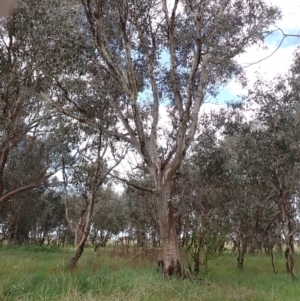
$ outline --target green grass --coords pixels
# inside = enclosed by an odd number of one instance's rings
[[[19,300],[58,300],[63,301],[72,300],[112,300],[153,301],[174,300],[233,301],[231,300],[291,301],[300,299],[300,285],[299,280],[294,281],[284,272],[284,259],[278,255],[276,260],[279,271],[277,275],[274,274],[269,257],[262,254],[245,256],[245,270],[239,271],[236,267],[236,260],[233,254],[222,254],[210,262],[208,271],[200,276],[205,279],[193,282],[187,280],[171,279],[165,279],[155,271],[154,264],[142,259],[134,257],[133,253],[127,254],[121,251],[114,253],[112,249],[95,253],[90,249],[85,250],[84,254],[80,261],[77,270],[71,273],[64,269],[72,254],[72,248],[59,249],[43,247],[31,247],[7,248],[1,247],[0,252],[0,301]],[[299,261],[296,257],[296,270],[300,271]]]

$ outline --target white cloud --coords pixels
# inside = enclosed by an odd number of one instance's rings
[[[281,74],[285,74],[288,70],[293,60],[293,56],[296,46],[290,46],[290,47],[278,49],[272,56],[260,62],[245,69],[246,74],[248,82],[248,87],[252,87],[253,84],[258,76],[267,80],[272,80],[276,75]],[[266,57],[276,49],[272,46],[265,50],[261,49],[254,48],[250,49],[247,53],[238,58],[239,63],[240,63],[244,66],[252,63],[257,62]],[[238,82],[233,80],[227,87],[233,95],[240,95],[245,94],[246,90]]]
[[[299,24],[299,16],[300,2],[297,0],[274,0],[270,1],[270,3],[279,7],[282,11],[282,16],[283,14],[282,20],[278,21],[276,25],[284,30],[296,30],[300,31]]]
[[[247,52],[238,57],[237,60],[243,67],[253,63],[260,62],[245,68],[246,75],[248,80],[248,86],[251,87],[258,76],[267,80],[272,80],[277,74],[285,74],[288,70],[293,60],[293,55],[298,45],[282,46],[277,50],[275,49],[279,46],[281,39],[280,35],[275,37],[266,43],[267,49],[260,48],[256,46],[249,48]],[[283,18],[275,24],[282,29],[285,34],[300,34],[299,16],[298,12],[300,8],[300,2],[293,0],[272,0],[271,3],[279,7],[282,11]],[[229,89],[232,94],[237,95],[241,95],[246,93],[246,91],[240,84],[233,80],[226,88]],[[300,37],[297,41],[294,37],[292,45],[296,43],[300,44]],[[292,38],[287,37],[285,41],[287,41]]]

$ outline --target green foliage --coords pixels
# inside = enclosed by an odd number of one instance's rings
[[[20,252],[20,254],[24,254],[25,252],[32,253],[55,253],[60,251],[60,249],[56,246],[52,244],[53,245],[27,245],[25,244],[21,246],[10,245],[6,246],[1,246],[1,251],[9,250],[15,252]]]
[[[191,235],[190,242],[187,248],[188,254],[192,261],[188,260],[188,265],[191,269],[193,265],[195,271],[196,262],[199,262],[200,266],[201,276],[208,272],[208,263],[219,255],[223,253],[224,249],[220,249],[220,245],[222,245],[225,241],[225,235],[220,233],[214,232],[213,231],[206,233],[199,233],[194,230]]]
[[[116,300],[146,301],[181,300],[199,300],[212,301],[221,300],[230,301],[234,300],[253,301],[297,301],[300,291],[298,280],[293,283],[284,271],[284,261],[282,257],[278,258],[279,273],[274,275],[270,262],[270,258],[262,254],[248,257],[244,271],[237,270],[234,266],[235,256],[228,253],[217,256],[210,266],[210,270],[206,275],[204,280],[192,282],[187,280],[171,279],[163,281],[163,276],[156,273],[154,267],[144,261],[131,260],[131,255],[127,258],[122,258],[115,255],[110,248],[100,254],[87,250],[83,256],[83,260],[77,270],[72,273],[65,271],[63,265],[72,253],[72,249],[62,249],[58,253],[44,252],[36,252],[29,248],[0,248],[0,256],[7,260],[0,262],[1,273],[0,278],[0,300],[4,301],[23,300],[30,300],[34,301],[43,300],[59,301],[84,300],[88,301],[103,300],[111,301]]]

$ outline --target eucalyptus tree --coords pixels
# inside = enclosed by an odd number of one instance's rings
[[[29,189],[21,190],[20,187],[26,187],[30,183],[36,183],[37,181],[41,181],[41,183],[30,188],[40,186],[42,182],[44,187],[51,182],[44,179],[46,178],[40,179],[41,171],[46,171],[49,169],[50,161],[48,157],[48,153],[45,149],[45,141],[42,141],[32,136],[28,136],[17,144],[15,148],[10,151],[5,167],[5,172],[3,176],[4,190],[7,191],[11,194],[9,200],[1,203],[1,211],[4,210],[6,212],[7,218],[5,219],[8,226],[7,231],[15,234],[15,238],[19,237],[20,229],[21,228],[20,224],[26,224],[27,229],[30,228],[29,222],[31,217],[32,221],[36,219],[32,218],[34,210],[33,208],[37,206],[36,199],[39,199],[44,189],[41,186],[41,190],[37,189],[31,193]],[[28,230],[22,229],[23,233],[27,233],[22,237],[28,239]],[[30,206],[29,204],[31,200],[32,204]],[[18,191],[18,193],[10,193]],[[29,213],[30,209],[33,212]],[[8,194],[4,194],[5,197]]]
[[[8,202],[4,203],[1,209],[1,222],[5,227],[6,239],[9,244],[17,244],[19,245],[29,243],[42,245],[46,243],[49,244],[52,239],[56,239],[60,228],[65,223],[64,218],[64,208],[61,196],[52,190],[36,189],[38,190],[28,191],[18,195],[13,198]]]
[[[62,231],[61,230],[64,226],[66,224],[64,207],[62,195],[57,191],[50,188],[45,190],[35,201],[36,207],[31,209],[32,213],[30,215],[35,217],[35,219],[30,220],[31,229],[30,230],[30,241],[35,242],[41,245],[45,244],[49,245],[51,241],[52,242],[58,242]]]
[[[75,250],[73,256],[68,265],[69,269],[74,269],[84,250],[85,244],[89,236],[96,207],[100,210],[103,203],[107,201],[104,186],[108,181],[108,175],[120,162],[123,158],[125,154],[117,158],[116,156],[112,159],[113,163],[109,164],[106,156],[109,148],[109,139],[100,131],[95,133],[90,132],[90,136],[86,137],[85,132],[81,132],[83,138],[79,140],[76,154],[72,157],[62,155],[62,163],[64,190],[65,215],[70,228],[75,233],[75,243],[74,241]],[[112,153],[114,152],[110,149]]]
[[[53,111],[50,106],[45,106],[39,93],[39,88],[40,78],[45,78],[38,70],[45,62],[50,54],[45,52],[45,45],[48,40],[48,36],[45,32],[45,26],[40,26],[39,21],[45,12],[46,6],[38,6],[36,1],[22,1],[10,16],[0,18],[0,62],[1,66],[0,73],[0,154],[0,203],[4,203],[19,193],[30,190],[41,185],[55,172],[54,164],[49,168],[50,161],[49,149],[45,144],[51,128],[50,120],[53,115]],[[13,160],[13,153],[15,149],[21,148],[25,142],[33,148],[32,155],[36,154],[35,160],[48,161],[49,165],[45,164],[42,168],[39,163],[35,165],[40,168],[37,174],[37,169],[32,170],[32,177],[27,176],[17,185],[11,185],[10,189],[6,184],[5,179],[7,171],[7,164]],[[26,164],[26,160],[30,158],[29,153],[24,158],[22,164]]]
[[[176,208],[179,214],[178,224],[182,240],[182,244],[188,251],[193,262],[190,266],[190,271],[195,275],[199,273],[201,266],[207,268],[208,260],[221,251],[224,246],[226,238],[231,231],[231,223],[229,217],[232,204],[232,197],[230,189],[232,178],[230,160],[230,155],[222,144],[222,140],[220,133],[220,119],[224,119],[227,110],[221,110],[219,113],[213,112],[203,115],[200,130],[196,137],[195,141],[174,180],[175,181],[173,194],[177,197]]]
[[[37,191],[28,191],[21,194],[16,195],[8,202],[3,203],[0,208],[1,210],[0,218],[2,227],[2,242],[6,241],[10,245],[21,245],[30,241],[30,234],[33,224],[35,224],[38,216],[36,213],[39,205],[39,200],[41,196],[41,192]],[[28,203],[31,203],[31,206],[28,206]]]
[[[153,194],[149,192],[139,189],[132,187],[127,187],[123,194],[124,201],[129,225],[129,228],[133,230],[135,234],[135,237],[138,247],[146,248],[149,247],[157,247],[160,241],[158,227],[159,229],[159,225],[157,219],[158,215],[157,212],[156,203],[155,205],[156,200]],[[152,184],[152,180],[149,176],[145,176],[140,170],[134,174],[131,174],[130,183],[136,183],[140,186],[144,186]]]
[[[95,252],[100,247],[105,247],[107,243],[112,237],[112,236],[117,235],[125,229],[127,229],[128,221],[126,214],[125,203],[119,195],[113,191],[113,187],[107,186],[102,190],[101,195],[101,201],[95,211],[92,222],[92,227],[90,236]]]
[[[86,18],[84,38],[92,37],[89,44],[89,63],[93,68],[88,72],[90,76],[89,93],[85,93],[86,101],[77,95],[64,93],[69,101],[68,105],[62,103],[45,87],[40,94],[60,111],[94,127],[101,127],[104,133],[127,142],[141,155],[154,180],[154,187],[143,188],[156,194],[160,229],[160,236],[163,247],[164,273],[168,275],[181,274],[182,270],[178,241],[172,209],[172,197],[171,193],[172,179],[182,162],[195,134],[199,120],[198,116],[200,108],[206,96],[215,94],[219,85],[226,83],[234,75],[240,74],[241,68],[233,59],[251,45],[264,40],[264,33],[279,15],[278,10],[262,1],[246,1],[242,0],[222,1],[155,1],[113,1],[81,0]],[[97,112],[98,102],[111,107],[110,115],[104,116],[112,121],[107,128],[101,121],[101,115]],[[159,126],[159,121],[167,110],[170,126],[163,129]]]
[[[204,257],[206,249],[216,243],[217,236],[221,241],[230,236],[234,242],[233,250],[237,251],[237,262],[239,269],[243,268],[245,252],[250,251],[261,250],[264,245],[271,252],[276,243],[281,244],[278,217],[278,208],[274,202],[276,195],[273,188],[269,184],[271,173],[267,171],[272,163],[272,142],[265,139],[265,128],[258,124],[257,120],[246,120],[245,115],[245,105],[236,103],[217,113],[204,116],[202,124],[203,128],[200,133],[190,155],[185,161],[176,182],[177,192],[183,205],[184,232],[191,233],[187,237],[187,245],[195,262],[195,272],[199,271],[200,257]]]
[[[40,179],[41,171],[47,171],[48,175],[52,174],[53,170],[57,170],[57,165],[55,151],[53,145],[55,138],[45,134],[43,140],[32,133],[19,142],[14,149],[11,149],[6,163],[4,177],[3,176],[5,191],[16,191],[21,187],[39,180],[39,185],[34,186],[35,188],[20,191],[11,196],[9,200],[0,204],[1,218],[1,222],[5,224],[6,232],[11,234],[7,235],[8,241],[13,241],[20,244],[21,240],[26,242],[33,237],[29,235],[29,231],[38,234],[37,228],[41,226],[42,221],[37,219],[44,217],[44,214],[50,208],[46,206],[47,201],[45,199],[49,187],[58,185],[55,180],[47,179],[47,177]],[[44,202],[45,212],[40,212]],[[43,231],[45,235],[51,230],[47,225],[48,231]]]
[[[237,114],[227,116],[224,125],[224,139],[222,143],[232,157],[236,180],[231,189],[234,202],[230,211],[230,218],[236,230],[235,238],[239,248],[238,259],[239,267],[242,267],[244,253],[248,246],[261,248],[263,244],[271,255],[274,245],[280,245],[282,236],[285,247],[286,267],[288,272],[295,278],[293,253],[294,249],[293,237],[298,230],[297,217],[298,213],[299,169],[299,107],[298,103],[299,99],[297,90],[292,84],[292,77],[288,74],[285,79],[279,77],[271,82],[258,80],[254,90],[249,92],[247,105],[251,105],[255,102],[258,106],[253,119],[247,122],[240,122]]]
[[[260,134],[261,132],[260,149],[262,155],[267,153],[268,161],[263,166],[265,175],[267,175],[265,182],[267,187],[272,190],[272,199],[278,207],[278,212],[279,222],[281,226],[281,233],[284,239],[287,271],[295,278],[294,265],[294,245],[293,238],[298,229],[297,214],[298,216],[297,205],[299,194],[299,163],[300,163],[299,150],[300,135],[299,128],[299,98],[298,91],[291,85],[292,81],[291,77],[287,76],[287,78],[277,78],[272,82],[267,83],[257,82],[256,90],[252,92],[250,98],[260,104],[260,108],[257,119],[261,124]]]
[[[242,269],[244,261],[244,255],[247,250],[254,252],[261,249],[264,245],[268,250],[272,250],[275,243],[278,242],[278,227],[277,219],[278,211],[276,206],[273,202],[274,192],[267,183],[269,180],[269,175],[264,168],[269,166],[271,159],[266,147],[273,147],[268,142],[264,140],[264,129],[258,124],[255,118],[247,121],[245,117],[245,105],[239,104],[235,109],[228,111],[224,118],[222,136],[223,134],[222,147],[229,155],[229,161],[230,179],[227,190],[231,197],[230,208],[228,212],[228,216],[231,224],[231,237],[234,243],[234,248],[237,252],[237,257],[238,267]]]

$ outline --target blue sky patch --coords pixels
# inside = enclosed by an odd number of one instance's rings
[[[238,96],[233,94],[230,90],[231,89],[225,88],[220,88],[219,90],[219,94],[215,97],[211,97],[211,96],[205,101],[211,103],[225,104],[228,102],[232,102],[240,100],[240,96],[239,98]]]
[[[273,33],[266,38],[266,44],[269,46],[273,46],[278,47],[283,37],[284,37],[281,31],[277,31]],[[281,48],[286,48],[300,44],[300,37],[287,36],[284,40],[282,44],[281,43]],[[288,32],[283,32],[286,34],[296,35],[300,35],[300,30],[295,30]]]

